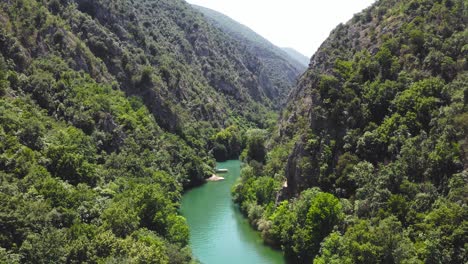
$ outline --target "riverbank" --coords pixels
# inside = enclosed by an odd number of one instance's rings
[[[208,182],[213,182],[225,180],[225,178],[223,177],[221,177],[215,174],[214,174],[209,178],[205,180]]]
[[[217,168],[229,169],[226,174],[222,174],[226,179],[218,182],[207,182],[207,183],[189,190],[185,193],[182,199],[181,210],[181,214],[186,218],[190,228],[190,246],[196,259],[205,264],[215,264],[219,263],[228,264],[281,264],[285,263],[281,251],[275,250],[264,244],[260,234],[251,227],[247,219],[243,216],[238,207],[232,202],[231,189],[236,182],[240,175],[241,162],[237,160],[217,163]]]

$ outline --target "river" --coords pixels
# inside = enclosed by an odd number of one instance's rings
[[[203,186],[192,189],[185,194],[182,199],[181,212],[187,219],[190,229],[190,244],[193,254],[197,260],[204,264],[263,264],[280,264],[285,262],[281,252],[274,250],[268,246],[264,245],[259,233],[253,230],[238,208],[232,201],[230,190],[235,183],[240,174],[240,162],[235,160],[224,162],[217,163],[218,168],[223,168],[228,169],[228,173],[219,174],[219,176],[225,177],[225,181],[213,182],[209,182]]]

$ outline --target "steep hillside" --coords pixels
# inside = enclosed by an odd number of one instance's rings
[[[290,90],[296,83],[297,79],[305,70],[308,64],[303,64],[292,56],[253,31],[249,28],[218,12],[204,7],[194,5],[194,7],[202,13],[213,25],[221,30],[241,43],[247,51],[258,57],[263,66],[260,75],[262,79],[268,80],[272,80],[273,89],[276,95],[280,99],[287,96]]]
[[[244,169],[242,180],[233,192],[236,200],[255,226],[261,230],[266,241],[282,247],[288,257],[299,263],[371,263],[466,263],[468,259],[466,248],[468,233],[467,191],[468,185],[467,135],[468,65],[466,17],[468,12],[465,0],[380,0],[347,23],[338,26],[313,57],[309,68],[290,95],[288,106],[284,112],[277,133],[271,141],[266,164],[253,163]]]
[[[188,246],[188,228],[183,217],[177,213],[182,189],[201,183],[213,173],[214,159],[210,149],[224,150],[224,155],[237,156],[244,144],[240,135],[250,127],[267,127],[276,116],[271,110],[275,101],[279,100],[271,81],[262,74],[263,66],[256,56],[240,48],[237,41],[206,22],[202,15],[182,0],[137,1],[85,0],[20,0],[0,2],[0,189],[0,263],[186,263],[192,260]],[[227,131],[234,133],[237,141],[218,141],[216,136]]]
[[[285,47],[281,49],[286,52],[290,57],[294,59],[302,65],[306,67],[308,67],[308,66],[310,59],[301,53],[296,50],[292,48]]]
[[[147,99],[149,108],[155,111],[164,110],[164,115],[157,111],[161,125],[171,131],[184,130],[184,125],[195,120],[205,120],[224,127],[223,121],[240,117],[261,125],[262,119],[255,113],[264,111],[263,106],[270,104],[271,100],[276,99],[274,90],[269,81],[261,77],[262,66],[256,57],[238,47],[238,43],[207,23],[202,16],[183,1],[114,1],[97,1],[77,0],[77,8],[84,13],[70,14],[69,22],[72,26],[72,30],[84,40],[96,56],[103,60],[110,72],[128,93],[134,93]],[[153,77],[148,83],[135,83],[134,79],[146,72]],[[164,95],[162,99],[154,98],[160,94]],[[158,100],[167,102],[159,105]],[[147,91],[152,89],[156,94]],[[95,27],[103,27],[97,31]]]

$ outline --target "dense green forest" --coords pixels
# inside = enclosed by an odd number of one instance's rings
[[[267,141],[268,152],[243,167],[241,182],[233,188],[234,198],[255,228],[260,230],[265,241],[282,249],[291,263],[468,263],[468,175],[467,171],[468,81],[468,59],[467,2],[463,0],[380,0],[347,23],[338,26],[313,57],[309,68],[289,97],[289,102],[271,139]]]
[[[213,172],[215,161],[241,158],[244,162],[241,181],[232,189],[233,198],[267,243],[283,250],[290,263],[468,263],[468,156],[467,130],[468,124],[468,41],[466,0],[380,0],[345,24],[339,25],[311,59],[309,68],[290,93],[302,66],[246,28],[232,33],[227,27],[240,29],[230,20],[203,14],[182,0],[8,0],[0,2],[0,237],[0,263],[196,263],[188,246],[189,230],[185,218],[179,214],[180,199],[184,190],[203,183]],[[279,116],[277,111],[288,93],[287,104]]]
[[[259,58],[245,50],[238,41],[209,24],[200,13],[182,0],[89,1],[85,0],[19,0],[0,2],[0,164],[0,263],[187,263],[193,261],[188,244],[188,227],[185,220],[178,212],[182,190],[201,183],[213,173],[215,159],[237,158],[246,145],[252,144],[247,132],[250,128],[270,128],[278,117],[273,110],[277,100],[274,84],[260,76],[263,65]]]

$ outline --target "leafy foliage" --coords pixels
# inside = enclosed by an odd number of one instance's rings
[[[270,87],[258,82],[261,65],[256,56],[238,47],[236,41],[210,25],[200,14],[183,1],[111,1],[107,0],[93,1],[22,0],[1,2],[0,8],[0,127],[0,263],[188,263],[193,261],[188,244],[188,227],[185,219],[177,213],[182,190],[201,183],[212,173],[215,160],[210,150],[225,145],[227,158],[239,157],[244,144],[243,133],[251,127],[266,127],[270,125],[275,94],[269,92]]]
[[[269,243],[283,248],[287,256],[295,262],[334,263],[466,263],[468,258],[466,250],[467,237],[466,118],[467,64],[466,57],[466,4],[462,1],[415,1],[381,0],[359,14],[346,24],[338,26],[313,57],[309,69],[292,92],[275,136],[268,142],[270,152],[264,166],[250,166],[244,169],[241,181],[234,189],[234,198]],[[329,195],[329,202],[322,201],[326,211],[315,210],[317,215],[299,209],[302,202],[312,196],[311,192],[323,192]],[[334,215],[333,227],[327,226],[322,234],[314,233],[313,224],[320,225],[326,215]],[[268,180],[273,186],[267,200],[259,199],[257,193],[263,189]],[[335,207],[331,201],[339,198],[340,206]],[[287,151],[277,158],[279,149]],[[296,227],[296,221],[305,221]]]
[[[201,12],[207,19],[210,23],[238,41],[238,45],[242,46],[257,57],[262,66],[258,73],[262,85],[268,87],[267,93],[274,98],[274,102],[277,109],[285,103],[283,99],[287,97],[288,93],[295,84],[297,79],[305,70],[308,63],[308,58],[305,58],[305,64],[303,61],[302,55],[292,50],[284,50],[274,45],[247,27],[216,11],[203,7],[194,5],[194,8]]]

